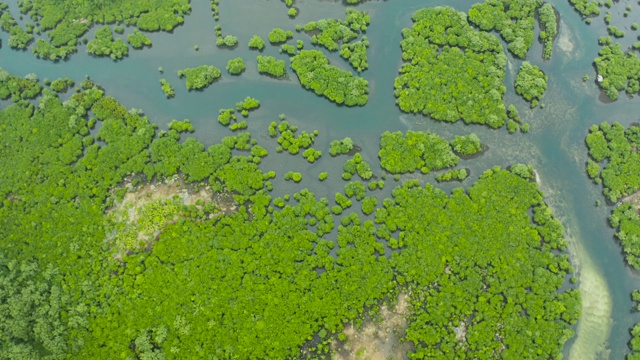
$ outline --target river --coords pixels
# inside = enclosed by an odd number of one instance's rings
[[[508,56],[505,104],[516,104],[524,121],[531,124],[530,133],[509,135],[506,129],[493,130],[483,126],[439,123],[426,118],[401,113],[395,105],[393,82],[401,62],[400,29],[411,25],[411,14],[423,6],[448,5],[467,12],[473,1],[428,1],[405,0],[369,1],[357,8],[369,11],[372,21],[366,34],[370,41],[369,69],[362,74],[369,81],[371,93],[366,107],[349,108],[338,106],[301,88],[292,70],[288,69],[289,79],[276,80],[258,74],[255,57],[260,54],[245,47],[253,33],[265,37],[276,26],[293,30],[295,25],[327,17],[343,18],[345,8],[335,1],[298,0],[299,16],[294,20],[289,19],[284,3],[277,0],[221,0],[219,21],[224,33],[238,36],[239,46],[233,50],[215,47],[215,25],[208,1],[193,1],[193,12],[172,34],[160,33],[149,34],[154,47],[141,51],[131,50],[129,57],[117,62],[87,55],[83,46],[67,61],[55,63],[36,59],[31,53],[9,50],[7,33],[0,33],[4,46],[0,51],[0,67],[20,76],[33,72],[44,78],[70,77],[78,82],[88,75],[126,106],[143,109],[150,119],[164,128],[171,119],[190,119],[197,129],[193,136],[209,146],[230,133],[216,122],[218,109],[231,107],[249,95],[262,101],[262,107],[248,118],[249,130],[273,154],[276,141],[267,140],[267,125],[283,113],[302,130],[320,130],[314,147],[325,153],[323,160],[311,165],[300,157],[269,156],[263,162],[265,167],[282,173],[289,170],[301,171],[304,176],[303,183],[277,182],[275,194],[308,187],[318,195],[330,197],[344,185],[337,175],[320,184],[316,179],[319,171],[341,174],[342,161],[328,161],[329,141],[349,135],[363,150],[363,156],[378,174],[382,172],[377,161],[379,135],[383,132],[409,129],[433,131],[448,139],[457,134],[476,133],[490,149],[481,157],[461,163],[471,169],[471,176],[462,185],[467,186],[477,179],[481,171],[495,165],[507,166],[514,163],[529,163],[535,166],[546,199],[566,227],[572,257],[579,272],[579,284],[584,302],[582,318],[576,327],[577,336],[566,345],[565,355],[572,359],[608,358],[621,359],[627,351],[628,330],[640,317],[633,313],[630,292],[640,286],[640,277],[625,266],[620,249],[606,220],[611,208],[605,204],[600,189],[585,176],[586,148],[583,140],[590,126],[605,121],[619,121],[625,126],[637,120],[638,101],[622,95],[613,105],[600,102],[592,62],[598,52],[597,38],[606,32],[601,16],[588,27],[566,0],[553,2],[561,15],[561,25],[552,60],[544,63],[540,57],[542,46],[536,42],[529,53],[529,60],[540,67],[549,77],[549,87],[542,101],[547,107],[532,110],[513,92],[513,79],[521,61]],[[210,63],[223,70],[228,59],[243,56],[248,68],[240,77],[233,77],[223,71],[223,78],[202,92],[188,92],[176,72],[183,68]],[[176,97],[168,101],[160,89],[159,78],[165,78],[175,87]],[[621,16],[627,1],[615,5],[614,21],[625,22],[628,33],[632,20]],[[335,53],[329,55],[331,63],[349,70],[349,65]],[[285,58],[276,47],[267,45],[263,54]],[[312,47],[306,34],[294,34],[294,39],[303,39],[307,48]],[[585,73],[593,80],[583,82]],[[164,75],[158,72],[158,66],[164,67]],[[10,8],[18,15],[15,2]],[[633,42],[635,35],[622,40]],[[596,208],[596,200],[604,204]],[[637,11],[638,5],[628,2]],[[85,36],[91,39],[93,31]]]

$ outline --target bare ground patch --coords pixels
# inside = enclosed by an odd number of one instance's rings
[[[384,304],[380,309],[380,314],[377,318],[369,320],[360,329],[356,329],[352,324],[345,326],[344,333],[347,337],[344,342],[334,341],[331,346],[335,353],[334,359],[338,360],[357,359],[382,360],[393,359],[408,359],[407,354],[413,347],[412,343],[407,343],[400,341],[404,337],[407,326],[408,304],[408,294],[400,293],[395,308],[390,308]]]

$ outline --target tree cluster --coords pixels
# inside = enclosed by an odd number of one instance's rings
[[[259,55],[257,58],[258,69],[259,73],[263,74],[267,74],[274,77],[283,77],[286,73],[286,66],[284,60],[279,60],[272,56],[263,56]]]
[[[221,71],[216,67],[212,65],[203,65],[193,68],[188,68],[178,71],[178,77],[186,77],[186,86],[188,90],[199,90],[207,87],[211,84],[217,79],[221,76]]]
[[[393,174],[399,174],[413,172],[419,169],[424,174],[428,173],[432,170],[439,170],[457,165],[459,158],[452,150],[452,147],[449,142],[432,133],[425,132],[407,131],[405,136],[400,131],[391,133],[387,131],[381,135],[380,144],[380,150],[378,154],[382,168]],[[461,149],[460,143],[464,141],[459,139],[457,143]],[[464,142],[468,142],[465,138]]]
[[[401,43],[404,62],[394,83],[397,103],[402,111],[427,115],[437,120],[455,122],[462,119],[467,123],[486,124],[493,128],[498,128],[504,125],[506,116],[503,98],[506,89],[503,84],[505,73],[506,59],[499,41],[496,37],[485,32],[478,31],[467,22],[467,15],[448,7],[435,7],[419,10],[413,14],[414,26],[402,30],[403,39]]]
[[[114,40],[113,34],[109,26],[105,26],[95,31],[95,38],[87,43],[87,53],[97,56],[108,56],[114,60],[121,59],[128,55],[128,46],[119,38]]]
[[[315,50],[302,50],[299,54],[291,58],[291,67],[297,75],[303,87],[314,91],[317,95],[321,95],[339,104],[344,104],[347,106],[364,106],[368,100],[368,82],[363,78],[354,76],[349,72],[334,66],[330,65],[328,60],[322,52]]]
[[[539,67],[528,62],[524,61],[521,65],[515,80],[515,87],[516,93],[522,96],[527,101],[531,102],[531,107],[536,107],[541,99],[547,87],[547,82],[548,78]]]

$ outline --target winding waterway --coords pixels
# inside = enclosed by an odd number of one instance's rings
[[[208,1],[193,1],[193,12],[173,34],[159,33],[149,34],[154,47],[141,51],[131,51],[128,58],[116,63],[107,58],[94,58],[86,54],[84,47],[67,62],[54,63],[37,59],[28,52],[12,51],[6,46],[0,50],[0,67],[20,76],[33,72],[44,78],[70,77],[78,82],[88,75],[125,105],[143,109],[150,119],[163,127],[173,119],[191,119],[197,130],[193,135],[208,146],[230,133],[216,122],[218,109],[231,107],[246,96],[257,97],[263,104],[249,119],[249,129],[255,137],[266,136],[268,124],[282,113],[306,131],[320,130],[316,148],[327,154],[330,140],[349,136],[362,147],[364,159],[376,165],[380,133],[389,130],[430,130],[450,139],[456,134],[476,133],[490,149],[482,157],[462,162],[462,166],[471,168],[471,177],[462,184],[471,184],[483,170],[495,165],[505,166],[520,162],[534,165],[547,200],[566,227],[572,256],[577,269],[584,303],[582,317],[576,328],[577,336],[568,343],[565,353],[571,359],[609,358],[621,359],[627,351],[628,330],[640,317],[633,313],[629,293],[640,286],[640,277],[625,266],[620,249],[606,220],[611,209],[608,205],[595,206],[596,200],[603,200],[600,188],[589,181],[584,173],[586,158],[584,138],[590,126],[605,121],[618,121],[625,125],[637,121],[638,100],[622,95],[616,103],[606,104],[599,101],[599,92],[593,81],[582,82],[585,73],[595,78],[592,62],[598,51],[597,39],[604,28],[601,17],[589,28],[565,1],[553,2],[561,15],[561,25],[552,60],[546,63],[541,60],[541,45],[536,42],[529,53],[530,61],[541,67],[549,77],[549,87],[542,101],[547,107],[532,110],[513,93],[513,78],[521,62],[508,55],[509,67],[505,81],[507,87],[506,104],[515,103],[524,121],[531,124],[530,133],[509,135],[506,129],[492,130],[487,127],[437,123],[425,117],[402,114],[395,105],[393,82],[401,62],[400,29],[411,25],[411,13],[423,6],[447,5],[466,12],[474,1],[427,1],[405,0],[369,1],[357,8],[369,11],[372,21],[366,34],[370,41],[369,69],[362,74],[370,83],[369,103],[365,107],[351,108],[337,106],[303,89],[290,69],[288,80],[275,80],[258,74],[255,57],[260,53],[246,49],[246,44],[253,33],[265,37],[272,28],[278,26],[293,30],[295,25],[327,17],[343,18],[345,8],[334,1],[298,0],[299,15],[294,21],[288,18],[284,4],[276,0],[221,0],[220,16],[223,33],[238,36],[240,46],[233,50],[215,48],[214,19]],[[305,177],[301,184],[278,183],[275,194],[308,187],[318,195],[331,197],[344,183],[336,177],[322,183],[314,181],[320,171],[341,172],[342,161],[328,161],[309,164],[301,157],[289,158],[286,164],[277,162],[283,157],[266,157],[264,167],[279,171],[300,170]],[[223,70],[228,60],[239,56],[245,58],[247,69],[242,76],[233,77],[223,72],[223,78],[202,92],[188,92],[176,73],[178,69],[212,63]],[[168,101],[160,89],[159,78],[166,78],[176,88],[176,97]],[[351,70],[335,52],[329,56],[332,64]],[[268,46],[263,53],[284,58],[275,46]],[[294,34],[309,47],[309,38],[303,34]],[[272,152],[276,149],[273,140],[263,143]],[[8,43],[8,35],[2,32],[3,45]],[[158,66],[164,67],[165,74],[158,73]]]

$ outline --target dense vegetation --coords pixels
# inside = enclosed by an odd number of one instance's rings
[[[604,122],[599,126],[593,125],[586,137],[586,141],[591,159],[587,163],[587,174],[598,183],[602,182],[604,186],[604,194],[610,202],[615,202],[628,195],[640,190],[640,156],[637,151],[640,141],[640,126],[633,125],[626,129],[619,123],[615,122],[611,124]]]
[[[202,65],[195,68],[188,68],[178,71],[178,77],[186,77],[186,86],[188,90],[199,90],[207,87],[211,84],[217,79],[221,76],[220,70],[216,67],[212,65]]]
[[[144,34],[140,32],[136,29],[133,33],[127,35],[127,42],[135,49],[141,49],[145,46],[151,46],[152,44],[150,39]]]
[[[138,109],[127,110],[88,79],[64,102],[53,92],[42,88],[33,74],[23,79],[1,72],[0,97],[14,101],[0,111],[1,158],[0,187],[0,272],[1,356],[98,359],[116,356],[124,358],[296,358],[302,349],[322,357],[330,351],[326,343],[340,334],[346,323],[361,320],[365,313],[376,313],[382,301],[395,298],[400,291],[410,294],[409,328],[405,338],[416,346],[412,357],[524,357],[534,348],[538,357],[558,357],[580,310],[578,292],[560,289],[570,266],[564,251],[563,229],[543,201],[528,166],[489,170],[467,191],[456,189],[450,194],[412,180],[393,190],[390,200],[364,196],[362,183],[349,183],[331,199],[319,198],[306,189],[273,200],[268,191],[275,172],[263,172],[257,164],[268,152],[246,131],[208,147],[181,134],[195,131],[189,120],[171,122],[166,130],[159,130]],[[216,202],[210,197],[189,203],[179,195],[144,200],[141,204],[126,203],[125,193],[173,182],[176,178],[216,194]],[[425,135],[416,137],[430,147],[418,156],[430,164],[447,164],[455,157],[448,142]],[[371,168],[358,153],[345,163],[345,172],[372,179]],[[249,97],[235,106],[244,110],[256,108],[260,103]],[[302,181],[302,174],[292,171],[281,178]],[[362,220],[357,211],[375,215],[375,222]],[[381,181],[369,181],[370,191],[385,184]],[[347,212],[338,220],[333,214]]]
[[[388,240],[389,247],[401,249],[399,255],[392,257],[391,262],[398,281],[407,283],[411,290],[412,309],[405,337],[415,345],[414,358],[517,358],[529,356],[548,358],[560,356],[563,344],[574,334],[569,325],[575,323],[580,313],[580,296],[577,290],[561,290],[565,274],[572,271],[567,255],[553,255],[553,249],[565,250],[562,226],[542,200],[542,195],[534,183],[518,175],[498,168],[487,171],[468,191],[454,189],[450,196],[430,185],[421,188],[415,180],[393,190],[393,199],[384,201],[384,207],[376,211],[377,234]],[[533,221],[527,210],[533,208]],[[399,229],[398,237],[389,234]]]
[[[393,174],[412,172],[419,170],[424,174],[428,173],[432,170],[439,170],[457,165],[459,157],[455,155],[449,142],[432,133],[425,132],[407,131],[405,136],[400,132],[396,132],[392,133],[387,131],[381,135],[379,157],[382,168]],[[475,153],[474,149],[465,147],[466,155]],[[459,145],[458,149],[463,149]]]
[[[531,102],[531,107],[536,107],[541,99],[547,87],[547,81],[548,77],[539,68],[539,67],[528,62],[524,61],[521,65],[515,80],[515,87],[516,93],[522,96],[527,101]]]
[[[578,12],[584,17],[592,16],[596,16],[600,14],[600,10],[599,6],[598,1],[594,0],[568,0]]]
[[[395,81],[395,93],[400,109],[406,112],[422,113],[438,120],[453,122],[463,119],[467,123],[486,124],[493,128],[499,128],[505,124],[506,114],[503,98],[506,89],[503,83],[505,73],[506,59],[499,41],[494,35],[475,30],[468,22],[465,14],[448,7],[436,7],[419,10],[413,14],[414,27],[402,29],[403,39],[401,43],[404,63],[400,69],[400,74]]]
[[[637,151],[640,141],[640,126],[632,125],[627,129],[617,122],[611,124],[604,122],[599,125],[593,125],[586,139],[590,157],[587,163],[586,171],[590,178],[604,186],[604,194],[610,202],[617,202],[640,190],[640,158]],[[616,236],[620,241],[628,264],[635,268],[640,268],[640,222],[636,200],[622,201],[613,211],[609,219],[612,226],[617,229]]]
[[[160,79],[161,86],[162,90],[167,98],[171,98],[175,96],[175,91],[172,85],[165,79]]]
[[[617,100],[619,91],[625,90],[628,94],[633,95],[640,91],[640,59],[636,53],[632,51],[624,52],[618,42],[617,44],[604,46],[599,52],[599,57],[595,58],[595,63],[598,75],[602,77],[602,81],[598,81],[598,85],[602,88],[607,96],[612,100]]]
[[[233,75],[240,75],[246,68],[244,61],[241,57],[237,57],[239,58],[230,59],[227,63],[227,64],[226,68],[229,73]]]
[[[362,32],[366,31],[370,22],[370,18],[366,11],[358,11],[347,7],[344,20],[332,19],[323,19],[307,23],[302,28],[305,32],[312,34],[311,39],[312,44],[324,47],[330,51],[335,51],[340,50],[340,55],[348,61],[355,70],[362,72],[368,68],[367,57],[367,50],[369,42],[366,36],[362,36],[358,41],[354,41]]]
[[[184,16],[190,13],[191,7],[188,0],[175,0],[171,1],[155,0],[140,2],[122,0],[108,1],[50,0],[19,1],[20,11],[34,21],[38,36],[33,53],[40,58],[52,60],[65,59],[71,54],[77,51],[77,46],[81,37],[95,24],[122,24],[133,26],[142,31],[171,31],[184,22]],[[11,35],[9,44],[12,48],[25,49],[34,39],[33,34],[22,29],[15,21],[4,4],[0,2],[0,11],[4,13],[0,18],[0,27]],[[119,49],[111,49],[110,53],[105,54],[105,42],[109,43],[107,34],[104,30],[104,36],[98,49],[94,48],[91,52],[97,55],[126,54],[122,46],[118,44]],[[136,37],[129,42],[133,45],[138,44],[149,45],[144,38],[146,35],[135,31]]]
[[[128,55],[128,46],[119,38],[114,40],[113,34],[109,26],[105,26],[95,31],[95,39],[88,42],[87,47],[87,52],[93,55],[100,56],[108,56],[115,60],[120,59]]]
[[[267,74],[276,77],[283,77],[286,73],[286,66],[284,60],[279,60],[272,56],[263,56],[259,55],[257,58],[257,64],[259,73],[263,74]]]
[[[632,352],[627,355],[626,360],[636,360],[640,359],[640,323],[636,323],[630,332],[632,337],[629,343],[629,347],[631,348]],[[634,290],[631,295],[632,298],[636,304],[636,311],[640,311],[640,290]]]
[[[509,51],[519,58],[525,58],[529,49],[533,43],[534,38],[535,14],[536,10],[542,6],[544,0],[488,0],[484,3],[474,4],[469,11],[469,20],[483,31],[487,31],[496,30],[508,44]]]
[[[264,40],[260,37],[256,35],[253,35],[248,44],[249,48],[253,49],[262,50],[264,49],[265,45]]]
[[[291,67],[297,75],[304,88],[312,90],[317,94],[327,97],[331,101],[348,106],[363,106],[367,103],[369,90],[367,81],[363,78],[354,76],[349,72],[334,66],[330,65],[328,60],[322,52],[315,50],[302,50],[299,54],[291,58]]]
[[[558,21],[554,7],[549,3],[544,3],[538,10],[539,18],[541,29],[539,36],[540,40],[543,42],[543,58],[548,61],[551,57],[553,49],[553,42],[558,33]]]
[[[348,137],[344,137],[346,138],[339,140],[335,140],[330,143],[330,155],[332,156],[336,156],[342,154],[346,154],[350,153],[354,146],[353,143],[352,139]]]

